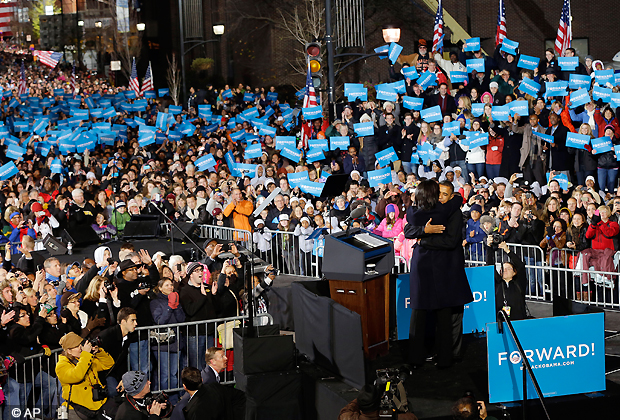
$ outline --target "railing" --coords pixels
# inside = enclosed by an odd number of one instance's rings
[[[523,381],[522,386],[523,390],[522,411],[523,419],[527,419],[526,411],[527,403],[527,377],[528,373],[533,384],[547,419],[550,420],[550,418],[544,401],[544,397],[527,357],[509,318],[509,317],[504,310],[500,310],[498,314],[499,319],[497,324],[500,333],[503,333],[503,322],[505,322],[514,341],[519,351],[524,369],[522,369],[523,373]]]

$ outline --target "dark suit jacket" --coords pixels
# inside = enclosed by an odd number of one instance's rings
[[[219,383],[216,378],[214,370],[209,366],[206,366],[201,372],[201,376],[203,384],[206,384]]]
[[[553,135],[555,147],[549,147],[551,158],[549,166],[549,169],[559,171],[568,171],[572,169],[573,156],[569,154],[566,145],[566,137],[568,133],[568,129],[560,122],[557,127]],[[546,132],[546,134],[551,134],[553,128],[549,127]]]
[[[203,384],[193,396],[187,405],[183,410],[186,420],[238,420],[245,419],[245,402],[246,398],[243,392],[230,387],[218,384]]]

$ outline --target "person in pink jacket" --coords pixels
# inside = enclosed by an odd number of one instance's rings
[[[418,239],[406,239],[403,231],[395,238],[394,243],[395,256],[401,256],[406,262],[407,267],[409,270],[411,256],[412,254],[414,244],[417,243]],[[404,220],[403,229],[407,224],[406,218]]]
[[[399,213],[398,207],[393,204],[388,204],[385,209],[386,217],[383,219],[378,227],[372,232],[385,238],[394,240],[403,230],[403,220],[398,217]]]

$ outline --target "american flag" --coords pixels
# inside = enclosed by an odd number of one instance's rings
[[[571,46],[572,36],[571,13],[570,4],[570,0],[564,0],[563,5],[562,12],[556,39],[555,42],[555,50],[560,56],[564,56],[565,50]]]
[[[138,97],[140,94],[140,89],[137,72],[136,67],[135,59],[134,57],[132,67],[129,84],[129,89],[133,90],[136,94]]]
[[[27,85],[25,72],[25,68],[23,60],[22,59],[20,74],[20,78],[18,88],[18,93],[19,95],[26,94],[27,90]]]
[[[502,43],[504,39],[507,35],[506,26],[506,16],[504,0],[499,0],[499,4],[498,19],[496,35],[495,44],[496,47]]]
[[[34,50],[33,52],[33,56],[38,57],[41,63],[54,69],[62,57],[62,53],[58,52]]]
[[[443,44],[444,31],[443,30],[443,19],[442,0],[439,0],[438,5],[437,12],[435,18],[434,25],[433,42],[432,51],[441,52]]]
[[[75,66],[74,64],[71,77],[70,82],[71,93],[75,96],[77,92],[77,78],[75,72]]]
[[[146,91],[153,90],[154,88],[153,77],[152,75],[151,64],[149,60],[149,65],[146,71],[146,73],[142,83],[142,87],[140,92],[140,96],[142,96]]]
[[[317,106],[316,94],[311,74],[310,64],[308,63],[306,86],[305,87],[306,91],[304,96],[302,108]],[[311,121],[303,121],[301,133],[300,148],[305,149],[307,148],[309,143],[308,141],[311,137],[312,131],[312,125]]]

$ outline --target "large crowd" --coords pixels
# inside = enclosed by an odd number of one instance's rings
[[[106,380],[113,394],[125,370],[148,371],[139,361],[150,360],[132,333],[137,326],[162,325],[235,316],[245,311],[244,280],[239,259],[222,260],[216,257],[226,250],[238,257],[235,245],[207,239],[201,261],[185,261],[180,256],[153,255],[125,243],[118,256],[102,245],[90,259],[61,265],[57,259],[37,256],[45,236],[92,228],[102,241],[121,237],[133,214],[164,215],[176,222],[190,222],[251,232],[253,244],[266,260],[286,273],[313,275],[312,262],[322,259],[322,236],[307,239],[317,229],[344,230],[351,210],[364,205],[367,216],[352,223],[393,241],[396,253],[408,263],[416,240],[405,238],[406,211],[415,204],[416,187],[421,180],[447,181],[462,196],[465,225],[462,241],[472,259],[484,259],[494,233],[503,242],[538,246],[546,251],[547,264],[572,268],[592,266],[601,271],[614,271],[613,258],[619,239],[620,197],[616,197],[619,165],[614,146],[620,144],[617,101],[620,77],[603,78],[604,64],[587,55],[573,71],[560,67],[554,52],[547,49],[534,71],[518,67],[519,53],[454,51],[445,56],[429,53],[425,39],[419,41],[418,52],[390,69],[391,81],[404,88],[393,101],[346,99],[336,105],[336,118],[329,120],[327,109],[321,117],[305,122],[303,110],[279,96],[275,88],[228,87],[190,89],[186,103],[176,108],[167,96],[136,97],[134,92],[78,70],[74,89],[71,68],[61,66],[51,70],[9,50],[0,53],[1,122],[0,160],[11,172],[0,171],[1,240],[7,244],[0,275],[2,306],[0,352],[16,374],[21,358],[62,347],[69,356],[77,340],[60,340],[70,332],[83,339],[101,337],[101,346],[116,362]],[[210,367],[201,356],[218,344],[215,330],[203,329],[192,336],[187,363],[204,370]],[[268,302],[262,292],[270,286],[276,272],[270,269],[264,277],[252,279],[258,311],[267,311]],[[335,198],[321,198],[320,190],[328,177],[340,174],[349,176],[345,189]],[[573,107],[571,75],[588,76],[586,102]],[[160,390],[180,387],[180,373],[172,360],[159,381]],[[484,71],[473,71],[467,82],[451,83],[451,73],[467,71],[467,59],[484,59]],[[407,68],[415,68],[418,75],[433,73],[437,82],[420,87]],[[424,110],[438,106],[442,112],[439,121],[424,121]],[[277,187],[281,191],[257,217],[252,213]],[[592,139],[580,148],[567,141],[570,132]],[[127,335],[132,366],[120,362],[121,349]],[[5,394],[19,395],[20,381],[10,379],[4,386]],[[23,61],[28,93],[18,94]],[[374,183],[373,173],[389,168],[389,178]],[[349,138],[344,146],[330,147],[330,138]],[[583,276],[579,293],[589,293],[590,278]],[[372,123],[372,131],[359,136],[359,123]],[[617,288],[601,282],[594,286],[606,287],[617,303]],[[530,290],[545,288],[540,279],[530,278]],[[538,93],[522,88],[529,81],[541,84]],[[376,154],[393,150],[395,156],[387,161]],[[407,98],[420,98],[422,106],[411,106]],[[609,97],[598,98],[598,89],[609,89]],[[180,348],[171,345],[164,351],[177,355]],[[567,81],[561,94],[553,83]],[[478,146],[468,146],[480,138],[489,140]],[[552,251],[565,248],[575,251],[571,254]],[[40,370],[33,375],[56,375]],[[46,392],[61,392],[52,386]]]

